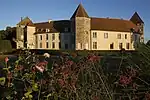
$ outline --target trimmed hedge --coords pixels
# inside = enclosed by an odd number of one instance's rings
[[[12,48],[11,43],[9,40],[0,40],[0,53],[12,52]]]

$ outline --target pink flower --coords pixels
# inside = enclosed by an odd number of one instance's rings
[[[88,57],[88,61],[93,62],[99,61],[100,59],[100,57],[99,56],[91,55],[89,56]]]
[[[58,83],[62,88],[65,84],[65,81],[62,79],[58,79]]]
[[[72,61],[67,61],[66,64],[70,66],[72,66],[74,62]]]
[[[35,66],[37,69],[38,70],[43,73],[44,69],[45,68],[41,66],[39,67],[40,66]]]
[[[7,57],[5,57],[5,62],[6,64],[9,60],[9,58]]]
[[[121,84],[122,85],[127,85],[131,83],[132,81],[131,77],[129,77],[121,75],[119,81]]]

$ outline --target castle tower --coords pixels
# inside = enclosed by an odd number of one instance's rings
[[[24,48],[24,47],[27,48],[31,48],[31,49],[35,47],[28,45],[34,43],[35,43],[35,36],[34,38],[35,29],[34,25],[31,20],[27,17],[26,16],[23,20],[21,17],[21,21],[17,24],[16,31],[16,35],[17,45],[17,49]]]
[[[130,20],[138,27],[140,35],[142,35],[140,37],[140,41],[143,42],[144,42],[144,23],[142,19],[140,17],[136,11],[133,16],[132,16]]]
[[[79,4],[76,10],[72,16],[71,18],[72,24],[72,30],[71,28],[72,32],[76,33],[75,34],[75,49],[78,50],[85,50],[83,49],[89,50],[90,48],[90,26],[91,22],[90,24],[90,19],[87,13],[81,4]]]

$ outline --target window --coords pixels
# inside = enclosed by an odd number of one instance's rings
[[[46,32],[50,32],[50,29],[46,29]]]
[[[122,49],[123,47],[122,43],[119,43],[119,49]]]
[[[125,39],[127,39],[127,34],[125,34]]]
[[[121,34],[118,34],[117,37],[119,39],[121,39]]]
[[[137,41],[137,35],[135,35],[135,41]]]
[[[61,40],[61,35],[59,33],[59,40]]]
[[[46,34],[46,40],[48,40],[48,34]]]
[[[110,45],[110,49],[114,49],[114,43],[113,43],[111,44]]]
[[[40,35],[40,40],[42,40],[42,35]]]
[[[80,49],[82,49],[82,43],[80,43]]]
[[[130,44],[128,43],[126,43],[126,49],[129,49]]]
[[[61,48],[61,42],[59,42],[59,48]]]
[[[55,42],[52,42],[52,48],[55,48]]]
[[[93,32],[93,38],[97,38],[97,32]]]
[[[46,42],[46,48],[49,48],[49,44],[50,43]]]
[[[42,42],[40,42],[40,48],[42,48]]]
[[[97,42],[93,42],[93,49],[97,49]]]
[[[65,28],[65,32],[68,32],[68,28]]]
[[[104,33],[104,38],[108,38],[108,33]]]
[[[65,49],[68,49],[68,44],[65,44]]]
[[[52,40],[55,40],[55,34],[52,34]]]

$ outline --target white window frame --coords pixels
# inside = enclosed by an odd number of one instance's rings
[[[108,37],[108,33],[104,33],[104,38],[107,39]]]

